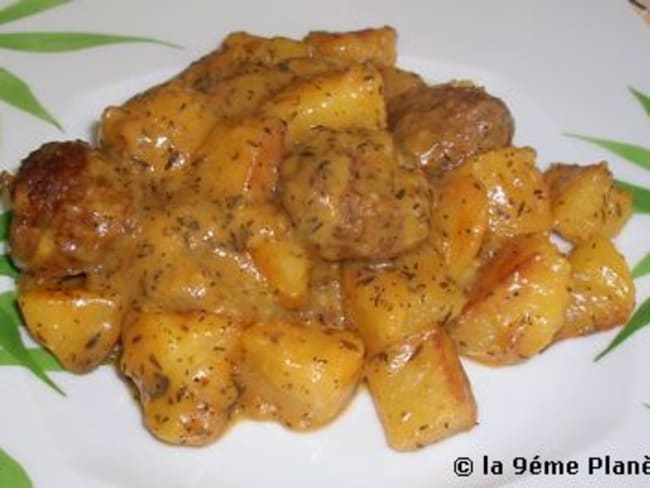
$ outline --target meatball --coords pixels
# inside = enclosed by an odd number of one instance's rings
[[[337,131],[320,127],[312,130],[312,134],[304,143],[297,145],[280,166],[280,189],[282,202],[301,238],[324,259],[331,260],[354,258],[388,258],[413,247],[425,239],[429,233],[430,195],[427,180],[415,162],[410,162],[397,154],[390,134],[384,131],[361,129]]]
[[[13,208],[9,239],[13,256],[21,267],[29,271],[37,271],[54,276],[70,276],[91,270],[113,246],[118,238],[127,232],[132,211],[131,196],[128,183],[114,164],[105,158],[102,154],[85,143],[78,141],[47,143],[23,160],[16,176],[10,186],[10,192]]]
[[[391,100],[388,107],[389,125],[393,131],[397,142],[409,153],[417,157],[429,176],[436,176],[457,166],[467,157],[493,149],[510,145],[514,130],[514,122],[508,109],[503,101],[490,95],[479,87],[461,84],[444,84],[411,90]]]

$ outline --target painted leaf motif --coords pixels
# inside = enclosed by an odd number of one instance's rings
[[[59,52],[81,50],[108,44],[129,43],[153,43],[178,48],[179,46],[160,40],[142,37],[80,32],[23,32],[19,33],[12,33],[0,34],[0,47],[14,50],[40,52]]]
[[[628,323],[617,335],[607,347],[600,353],[596,356],[595,361],[599,360],[641,329],[650,324],[650,298],[647,298],[638,308]]]
[[[644,257],[634,268],[632,271],[632,278],[636,279],[646,275],[650,273],[650,252],[644,256]]]
[[[7,240],[9,233],[9,227],[11,216],[11,211],[7,211],[0,214],[0,241],[4,241]]]
[[[650,190],[642,187],[618,180],[616,180],[616,184],[621,187],[629,191],[633,194],[634,204],[634,208],[636,212],[643,213],[650,213]]]
[[[613,140],[603,139],[575,134],[565,134],[571,137],[579,139],[594,144],[607,150],[643,168],[650,169],[650,150],[644,147]]]
[[[49,386],[61,394],[65,396],[64,392],[56,385],[30,355],[21,338],[19,329],[21,322],[15,300],[15,292],[11,291],[0,294],[0,346],[17,360],[20,364],[28,369]]]
[[[70,2],[72,0],[19,0],[0,10],[0,24],[8,23],[46,10],[51,9],[63,4]]]
[[[642,106],[647,114],[650,116],[650,96],[647,95],[642,92],[639,91],[632,87],[629,87],[629,89],[634,96],[635,96]]]
[[[13,278],[17,277],[19,275],[19,271],[13,263],[8,255],[0,255],[0,276],[7,276]]]
[[[21,465],[0,448],[0,486],[14,488],[32,488],[32,483],[24,469]]]
[[[0,99],[15,107],[39,118],[53,125],[59,129],[63,130],[57,120],[52,117],[36,98],[27,84],[19,78],[5,69],[0,67]]]
[[[27,349],[28,353],[36,364],[44,371],[65,371],[58,361],[50,352],[43,348],[37,347],[39,348],[31,348]],[[0,349],[0,366],[21,366],[20,362],[5,350]]]

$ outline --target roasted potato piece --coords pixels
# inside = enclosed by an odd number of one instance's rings
[[[414,335],[391,347],[370,357],[366,367],[367,382],[390,446],[396,450],[405,451],[420,448],[454,434],[472,428],[476,423],[476,406],[469,383],[459,360],[454,344],[443,327],[436,324],[430,331]]]
[[[570,301],[568,289],[571,270],[567,260],[542,233],[513,238],[481,269],[475,282],[469,292],[469,301],[462,313],[449,329],[462,354],[486,364],[499,365],[515,363],[530,357],[546,348],[563,324],[566,311]]]
[[[265,238],[283,240],[290,224],[280,210],[270,203],[250,205],[237,199],[218,205],[205,199],[200,195],[178,194],[159,208],[153,208],[144,216],[136,247],[136,255],[131,266],[132,280],[138,285],[139,305],[146,309],[186,311],[203,310],[249,320],[272,318],[283,312],[275,291],[258,271],[247,252],[257,241]]]
[[[218,114],[207,95],[182,85],[178,78],[138,95],[119,107],[111,106],[104,111],[99,132],[99,143],[101,148],[122,161],[128,161],[143,174],[158,180],[167,177],[186,168],[194,159],[194,152],[203,142],[210,131],[219,119]]]
[[[508,147],[485,152],[469,160],[457,172],[472,174],[486,189],[489,203],[488,211],[490,238],[499,241],[518,235],[539,232],[551,231],[552,215],[548,188],[542,174],[535,166],[536,153],[532,148],[526,147],[522,148]]]
[[[257,36],[244,32],[233,32],[226,37],[221,47],[196,61],[180,74],[178,78],[183,85],[207,94],[211,94],[214,88],[218,86],[220,82],[229,77],[251,72],[262,67],[269,67],[294,58],[302,58],[310,56],[310,48],[303,42],[283,37],[276,37],[268,38]]]
[[[157,313],[142,315],[125,329],[122,340],[123,350],[120,365],[124,374],[132,380],[138,389],[146,426],[159,439],[174,444],[203,445],[213,441],[221,435],[228,424],[239,394],[232,377],[232,361],[237,348],[241,325],[226,317],[201,313]]]
[[[45,144],[22,161],[20,168],[10,187],[10,195],[13,207],[9,238],[13,259],[23,269],[45,275],[59,277],[87,272],[105,262],[108,251],[118,247],[120,240],[131,231],[135,221],[132,186],[127,174],[119,170],[118,165],[85,143],[77,141]]]
[[[379,65],[378,69],[382,76],[384,88],[384,97],[387,104],[390,104],[393,100],[411,90],[416,90],[425,87],[426,83],[418,74],[392,66],[384,65]]]
[[[430,208],[428,183],[419,169],[400,159],[387,132],[362,129],[332,131],[325,128],[311,130],[310,138],[295,147],[281,165],[280,173],[282,202],[293,222],[299,236],[323,258],[333,260],[349,258],[381,258],[393,256],[422,242],[428,236]]]
[[[340,262],[325,261],[310,255],[310,269],[309,292],[307,299],[301,307],[299,317],[299,322],[324,327],[345,328],[345,321],[341,299],[340,270]]]
[[[407,91],[401,96],[392,98],[388,107],[389,126],[394,133],[397,142],[418,159],[429,175],[436,176],[456,167],[469,157],[492,149],[508,146],[511,142],[514,130],[514,122],[507,107],[503,101],[490,95],[481,88],[467,84],[455,84],[451,83]]]
[[[103,295],[87,290],[74,288],[49,289],[26,285],[18,294],[18,303],[29,331],[42,345],[49,349],[67,370],[77,373],[84,373],[93,369],[107,358],[119,339],[124,311],[121,297],[115,294]]]
[[[307,57],[310,55],[310,47],[302,41],[280,36],[276,36],[269,38],[254,35],[243,31],[230,33],[223,42],[223,48],[237,50],[239,54],[238,64],[243,65],[251,64],[272,65],[292,58]]]
[[[245,120],[217,125],[207,137],[206,142],[196,153],[196,169],[189,176],[188,186],[192,187],[196,181],[197,191],[212,201],[226,201],[240,197],[252,202],[270,200],[273,196],[276,188],[279,163],[283,155],[285,127],[279,119],[251,118]]]
[[[634,309],[635,303],[635,286],[625,259],[608,239],[603,237],[596,238],[582,242],[573,249],[568,258],[572,268],[570,287],[571,301],[567,311],[564,325],[559,331],[556,338],[561,339],[598,332],[625,323]]]
[[[364,347],[359,338],[350,331],[320,329],[284,322],[257,323],[244,332],[241,340],[242,358],[238,368],[238,381],[243,391],[241,402],[246,415],[260,419],[276,419],[292,429],[301,430],[318,427],[334,419],[348,404],[361,378],[363,367]]]
[[[304,304],[308,296],[311,261],[303,248],[298,243],[288,239],[281,240],[275,239],[265,239],[260,242],[255,243],[248,249],[257,268],[277,291],[282,305],[288,308],[297,308]]]
[[[357,330],[363,339],[369,354],[373,354],[401,341],[408,335],[430,329],[433,323],[442,323],[452,320],[460,313],[465,302],[464,294],[447,274],[446,267],[440,254],[430,244],[426,243],[416,249],[389,262],[369,263],[361,261],[344,263],[342,267],[341,280],[342,294],[345,316],[349,324]]]
[[[300,79],[288,86],[262,105],[262,114],[281,118],[287,125],[287,135],[289,144],[301,140],[310,135],[310,129],[317,126],[322,126],[334,129],[344,129],[354,127],[370,129],[383,129],[386,125],[386,117],[382,78],[376,68],[368,64],[358,64],[339,70],[335,70],[306,79]]]
[[[435,197],[432,215],[432,235],[431,239],[442,254],[449,275],[458,282],[463,283],[468,280],[475,268],[474,264],[483,243],[489,224],[489,201],[485,187],[471,174],[452,171],[441,181],[434,192]]]
[[[335,58],[353,62],[371,61],[379,64],[392,65],[396,62],[396,48],[397,32],[391,27],[386,27],[338,33],[319,31],[310,32],[303,40],[309,46],[314,56],[329,58]]]
[[[563,164],[554,164],[545,173],[545,178],[549,185],[554,223],[553,229],[567,240],[576,243],[587,241],[599,236],[612,237],[618,234],[633,212],[633,196],[625,190],[615,186],[612,175],[605,162],[586,166]]]

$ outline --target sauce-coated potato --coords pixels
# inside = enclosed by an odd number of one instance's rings
[[[632,194],[614,185],[613,177],[605,162],[586,166],[562,164],[554,164],[545,173],[545,178],[549,185],[554,222],[554,230],[571,242],[583,242],[599,236],[615,237],[630,217],[633,210]]]
[[[465,302],[465,296],[453,280],[448,276],[443,259],[434,247],[426,243],[417,249],[388,262],[369,263],[362,261],[344,263],[341,276],[342,294],[345,313],[349,324],[357,330],[363,339],[370,354],[376,353],[414,333],[429,330],[435,323],[446,323],[459,315]]]
[[[477,410],[469,383],[458,357],[455,346],[443,326],[435,326],[430,331],[412,336],[370,357],[366,369],[367,382],[390,446],[401,451],[417,449],[474,426],[476,422]]]
[[[238,346],[241,325],[227,317],[198,313],[164,313],[144,314],[126,328],[122,337],[123,351],[120,364],[124,374],[132,380],[137,387],[146,425],[161,440],[175,444],[201,445],[214,441],[225,429],[235,408],[239,393],[232,376],[232,362]]]
[[[479,272],[476,280],[469,292],[469,301],[457,321],[450,325],[450,331],[462,354],[481,362],[494,365],[510,364],[524,360],[546,348],[552,341],[555,334],[562,326],[570,299],[568,289],[571,269],[567,259],[549,242],[546,234],[534,234],[515,238],[504,246]]]
[[[550,231],[552,226],[552,214],[548,187],[541,172],[535,166],[536,152],[531,148],[506,147],[481,154],[468,160],[458,172],[463,173],[470,173],[485,187],[489,203],[488,208],[490,238],[500,241],[518,235]]]
[[[238,367],[238,381],[243,391],[242,402],[245,414],[260,419],[276,419],[294,429],[303,430],[326,424],[342,411],[351,399],[361,378],[363,368],[364,346],[360,339],[352,332],[332,329],[319,329],[285,322],[257,323],[244,331],[241,342],[241,360]]]
[[[609,240],[603,237],[598,237],[578,244],[568,256],[572,269],[572,273],[569,287],[571,296],[571,302],[567,311],[565,323],[556,335],[558,339],[587,334],[608,329],[625,322],[635,308],[635,286],[628,266],[623,257]]]
[[[93,369],[108,357],[119,339],[124,311],[121,297],[117,295],[104,295],[88,290],[73,288],[50,289],[26,286],[19,294],[18,302],[26,324],[32,335],[51,351],[65,368],[76,373],[84,373]]]

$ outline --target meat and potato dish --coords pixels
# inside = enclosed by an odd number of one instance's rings
[[[15,175],[4,175],[13,211],[10,232],[11,255],[22,271],[18,284],[18,302],[30,333],[70,371],[84,374],[110,359],[136,388],[146,427],[158,438],[171,444],[202,445],[216,441],[237,419],[275,420],[294,430],[310,430],[328,424],[344,410],[362,384],[368,387],[391,448],[414,450],[475,426],[478,410],[459,355],[498,367],[526,361],[558,341],[624,324],[635,305],[635,290],[627,264],[611,241],[632,214],[632,196],[616,186],[606,164],[555,163],[542,173],[534,148],[512,146],[515,123],[505,102],[466,80],[430,85],[419,76],[396,67],[396,32],[388,27],[343,33],[312,32],[301,40],[233,33],[219,47],[171,79],[103,112],[95,145],[80,141],[50,142],[25,157]],[[551,238],[570,242],[572,250],[562,253]]]

